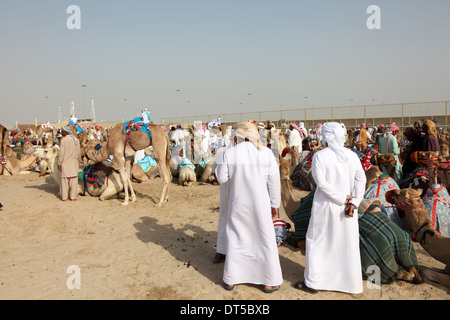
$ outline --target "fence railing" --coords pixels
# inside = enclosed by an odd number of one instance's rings
[[[417,102],[386,104],[328,107],[315,107],[299,109],[289,109],[269,111],[215,114],[205,115],[193,115],[178,117],[167,117],[161,119],[161,124],[176,123],[191,124],[195,121],[209,122],[221,116],[223,123],[234,123],[251,120],[262,122],[270,120],[280,127],[283,123],[297,122],[295,123],[304,122],[306,127],[313,127],[320,123],[331,122],[329,121],[341,122],[348,126],[357,126],[363,123],[370,125],[376,125],[390,123],[394,122],[399,125],[406,125],[413,124],[416,120],[425,119],[437,119],[441,125],[448,125],[448,113],[449,101],[434,101],[430,102]]]

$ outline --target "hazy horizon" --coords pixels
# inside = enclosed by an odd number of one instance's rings
[[[67,1],[63,0],[19,1],[3,0],[0,4],[0,33],[2,72],[0,79],[1,123],[8,126],[18,123],[57,122],[59,105],[64,119],[69,116],[71,102],[75,101],[78,118],[90,117],[90,101],[94,98],[97,121],[110,122],[133,119],[143,108],[150,107],[155,123],[166,117],[246,112],[350,105],[449,100],[450,58],[450,2],[446,0],[422,1],[415,0],[379,1],[351,0],[333,1],[269,0],[221,1],[202,0],[128,1]],[[365,22],[372,15],[365,12],[371,4],[381,8],[381,30],[369,30]],[[65,12],[71,4],[80,7],[80,30],[69,30],[67,21],[73,14]]]

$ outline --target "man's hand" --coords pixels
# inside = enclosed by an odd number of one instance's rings
[[[58,170],[62,171],[61,170],[61,165],[58,165]]]
[[[346,207],[345,210],[345,215],[348,219],[349,218],[353,217],[354,213],[353,213],[356,208],[357,207],[353,204],[349,203]]]
[[[278,216],[278,208],[271,208],[272,219],[273,218],[274,218]]]
[[[347,195],[345,203],[345,205],[348,205],[350,200],[353,199],[357,198],[349,195]]]

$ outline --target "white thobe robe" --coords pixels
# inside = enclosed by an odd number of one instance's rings
[[[361,163],[355,153],[347,149],[343,149],[349,161],[345,164],[339,162],[334,151],[328,147],[314,154],[311,171],[317,186],[313,202],[310,221],[306,237],[306,250],[305,283],[308,287],[318,290],[326,290],[337,291],[355,294],[362,293],[363,287],[359,240],[359,230],[357,212],[354,213],[354,217],[348,219],[345,215],[345,203],[347,194],[357,198],[349,201],[358,207],[364,195],[366,179]]]
[[[275,232],[271,215],[271,207],[279,209],[281,198],[280,178],[277,162],[270,149],[262,146],[260,151],[250,142],[244,142],[226,151],[223,164],[217,167],[217,179],[220,184],[229,182],[228,212],[226,226],[226,237],[228,242],[223,277],[224,282],[231,285],[242,283],[260,284],[270,286],[276,286],[281,285],[283,281],[276,240]]]
[[[226,255],[227,246],[226,229],[226,225],[228,206],[228,201],[229,197],[228,193],[229,189],[229,181],[220,184],[220,204],[219,211],[218,232],[217,239],[216,252],[221,254]],[[224,158],[225,153],[228,148],[224,147],[217,150],[215,156],[213,166],[213,172],[218,176],[217,169],[218,165],[223,164]]]
[[[302,139],[299,132],[295,129],[294,129],[290,131],[287,145],[291,147],[291,146],[295,146],[299,148],[299,152],[303,151],[302,150]]]

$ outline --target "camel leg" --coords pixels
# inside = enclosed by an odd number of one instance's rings
[[[423,272],[424,277],[428,280],[432,281],[433,282],[439,283],[447,287],[448,288],[450,288],[450,275],[439,272],[429,269],[424,269]]]
[[[127,206],[129,203],[128,184],[127,179],[127,175],[124,167],[120,168],[119,167],[119,172],[120,178],[123,184],[124,188],[124,194],[125,198],[123,203],[122,204],[123,206]]]
[[[132,185],[131,178],[131,173],[130,175],[131,169],[131,158],[126,158],[125,168],[126,172],[127,182],[128,183],[131,197],[131,201],[134,202],[138,199],[136,199],[136,193],[135,195],[134,189]]]
[[[166,199],[168,202],[168,189],[170,181],[168,171],[165,165],[165,163],[162,168],[161,166],[161,172],[165,172],[164,173],[163,175],[162,173],[163,185],[162,191],[159,203],[158,202],[157,206],[162,206],[162,204]],[[163,162],[162,160],[161,163]]]

